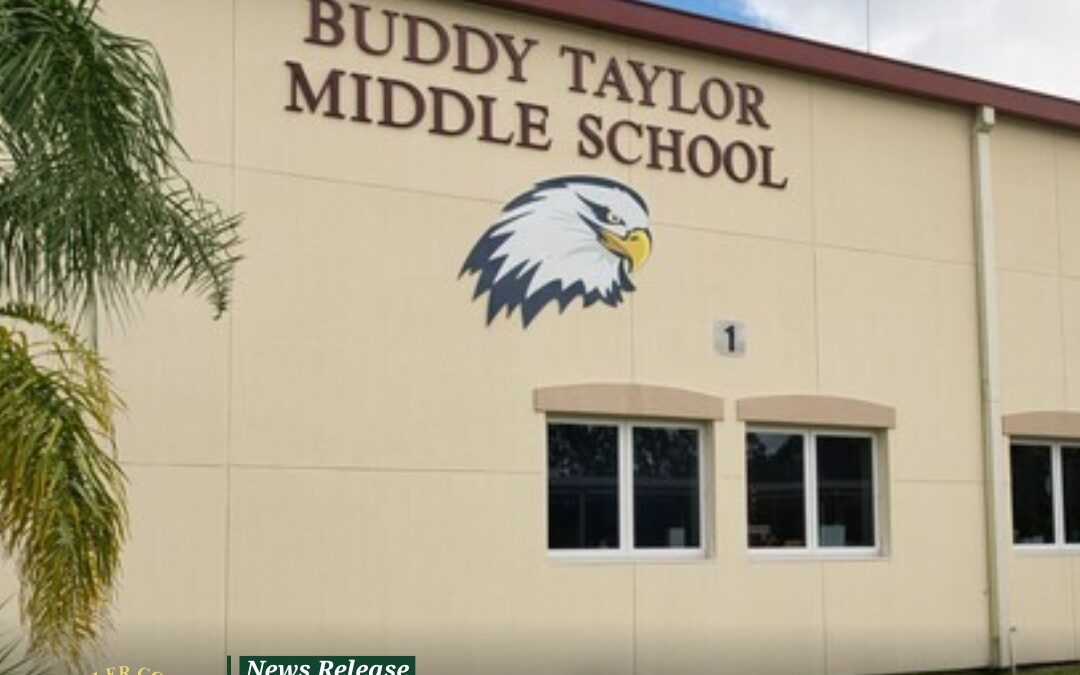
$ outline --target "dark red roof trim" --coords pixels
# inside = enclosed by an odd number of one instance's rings
[[[959,75],[712,19],[630,0],[469,0],[487,5],[539,15],[633,36],[761,63],[801,72],[950,103],[970,106],[989,105],[1003,113],[1080,130],[1080,102]]]

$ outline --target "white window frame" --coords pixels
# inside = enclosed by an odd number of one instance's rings
[[[804,459],[804,509],[806,545],[801,547],[753,547],[749,545],[748,533],[744,537],[745,546],[751,558],[767,560],[772,559],[880,559],[884,557],[882,525],[883,495],[881,476],[882,459],[878,432],[865,430],[841,428],[748,425],[742,437],[744,465],[747,451],[746,437],[751,433],[766,434],[797,435],[803,437]],[[870,439],[874,542],[873,546],[822,547],[819,542],[817,451],[817,436]],[[745,481],[744,499],[748,497],[750,485],[748,472]],[[746,514],[746,526],[749,527],[749,510]]]
[[[708,446],[706,425],[690,421],[657,420],[646,418],[581,417],[576,416],[548,416],[544,423],[545,437],[549,425],[556,424],[608,426],[617,428],[618,442],[619,548],[571,549],[550,549],[547,544],[550,527],[548,503],[550,480],[548,469],[549,462],[545,460],[544,483],[545,495],[545,548],[550,559],[589,562],[602,562],[692,560],[701,560],[707,557],[707,544],[709,501],[706,477],[711,464],[706,452]],[[699,542],[696,548],[634,548],[632,544],[634,536],[633,451],[632,431],[635,427],[685,429],[697,431],[698,439]],[[547,460],[548,447],[545,440],[545,459]]]
[[[1009,457],[1010,483],[1012,479],[1012,448],[1016,446],[1034,448],[1049,448],[1051,461],[1051,487],[1054,542],[1038,544],[1013,542],[1013,547],[1021,552],[1080,552],[1080,543],[1066,543],[1065,520],[1064,477],[1063,448],[1080,449],[1080,440],[1043,440],[1026,438],[1010,439],[1009,446]],[[1014,506],[1010,493],[1010,519],[1014,518]]]

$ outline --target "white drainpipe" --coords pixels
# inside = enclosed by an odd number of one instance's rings
[[[1001,424],[1001,386],[999,340],[998,297],[991,175],[991,133],[995,124],[995,111],[992,107],[982,106],[977,109],[974,128],[975,200],[981,377],[982,423],[985,495],[985,517],[987,525],[987,564],[989,588],[990,631],[993,667],[1011,666],[1008,567],[1011,544],[1007,512],[1008,496],[1005,488],[1004,445]]]

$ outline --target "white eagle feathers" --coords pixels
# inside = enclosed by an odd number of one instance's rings
[[[488,293],[487,321],[489,325],[504,309],[508,317],[519,307],[523,325],[527,327],[547,304],[557,302],[561,312],[576,298],[581,297],[585,308],[599,301],[614,307],[623,300],[623,294],[635,290],[629,275],[641,267],[650,254],[652,242],[647,205],[633,189],[612,180],[590,176],[568,176],[544,181],[507,204],[496,223],[485,232],[467,257],[460,274],[473,273],[478,275],[474,298]]]

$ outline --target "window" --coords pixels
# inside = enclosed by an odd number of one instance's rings
[[[704,520],[702,434],[700,427],[666,423],[568,420],[549,422],[547,430],[548,458],[548,548],[554,555],[649,556],[704,556],[702,528]]]
[[[875,438],[872,434],[787,429],[777,430],[752,429],[746,435],[748,546],[755,551],[786,550],[829,552],[876,552],[880,549],[877,507],[877,463]]]
[[[1080,546],[1080,444],[1064,444],[1032,442],[1014,442],[1011,447],[1012,494],[1014,543],[1019,546],[1044,547]]]

